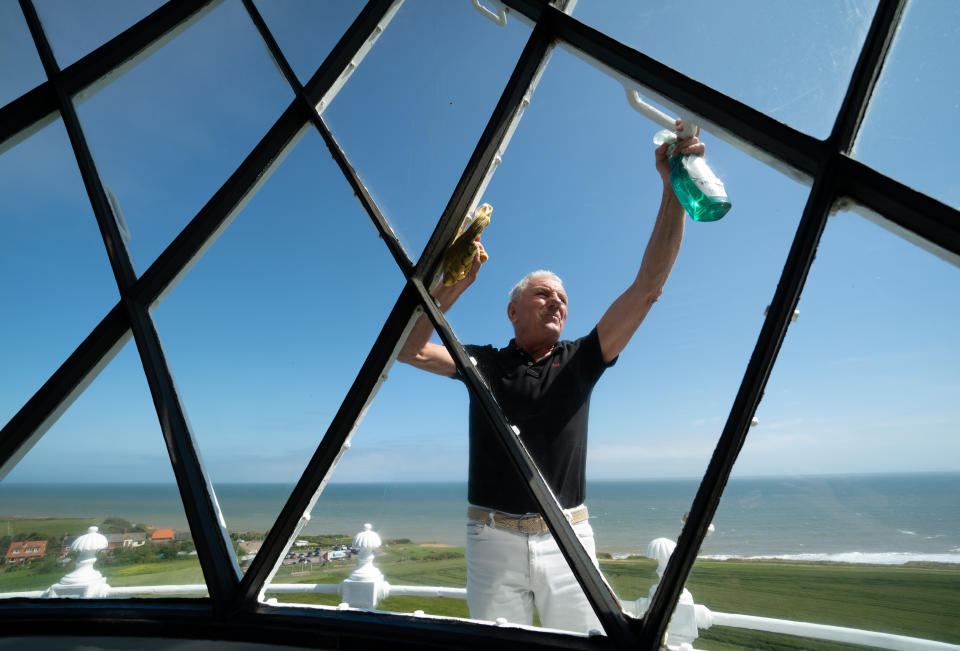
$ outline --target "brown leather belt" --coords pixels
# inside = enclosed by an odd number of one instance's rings
[[[470,506],[467,510],[468,519],[482,522],[493,527],[522,533],[537,534],[549,531],[547,524],[543,517],[538,514],[517,515]],[[586,505],[584,505],[562,511],[572,525],[588,519],[588,511]]]

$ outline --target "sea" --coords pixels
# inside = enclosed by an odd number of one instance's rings
[[[713,521],[714,531],[702,544],[700,557],[752,559],[767,558],[878,564],[902,564],[910,562],[960,563],[960,473],[925,473],[739,478],[729,481]],[[368,522],[384,541],[406,538],[416,542],[463,546],[466,497],[466,483],[330,483],[321,495],[302,534],[357,534]],[[0,483],[0,536],[14,517],[81,517],[95,525],[107,517],[118,517],[159,528],[188,529],[176,486],[156,484],[58,484]],[[648,543],[657,538],[677,539],[698,487],[699,480],[588,481],[587,500],[598,549],[619,558],[645,554]],[[292,491],[292,484],[224,484],[213,485],[229,531],[262,532],[268,530]]]

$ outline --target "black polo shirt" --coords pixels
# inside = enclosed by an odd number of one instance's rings
[[[509,422],[520,429],[520,437],[563,508],[574,507],[584,502],[589,402],[592,389],[604,370],[616,362],[604,363],[595,327],[587,336],[573,341],[559,341],[548,356],[537,363],[511,340],[507,347],[499,349],[489,346],[464,346],[486,380]],[[469,467],[468,498],[471,504],[517,514],[539,511],[478,404],[471,397],[469,413]]]

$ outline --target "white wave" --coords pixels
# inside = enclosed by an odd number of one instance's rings
[[[960,548],[956,548],[947,553],[873,552],[810,553],[748,556],[724,554],[704,555],[699,558],[714,560],[729,560],[733,559],[748,560],[786,560],[816,562],[832,562],[857,564],[900,565],[912,562],[926,562],[960,564]]]
[[[916,532],[908,530],[898,529],[897,532],[902,534],[909,535],[917,535]]]

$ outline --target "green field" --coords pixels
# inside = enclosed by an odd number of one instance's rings
[[[19,534],[40,533],[44,539],[86,533],[90,524],[89,518],[26,518],[14,516],[0,516],[0,536],[15,536]]]
[[[960,567],[954,565],[912,564],[901,566],[876,566],[821,563],[733,561],[698,561],[687,584],[696,602],[716,611],[851,627],[960,644],[960,624],[956,615],[960,608]],[[463,548],[437,549],[397,544],[378,557],[377,566],[391,585],[411,585],[466,586]],[[700,649],[851,649],[860,647],[715,626],[702,632],[696,646]],[[656,562],[648,559],[601,560],[602,571],[623,601],[645,596],[656,579]],[[407,612],[419,609],[429,614],[462,617],[468,616],[465,600],[392,597],[380,603],[380,610]],[[351,566],[340,568],[313,569],[309,574],[290,576],[291,569],[283,568],[274,581],[281,583],[336,583],[347,576]],[[275,595],[279,602],[337,605],[338,595]],[[456,558],[429,558],[439,553],[456,554]]]
[[[716,612],[737,613],[866,629],[960,644],[960,565],[917,564],[880,566],[821,563],[700,560],[695,566],[687,586],[697,602]],[[392,585],[466,586],[464,549],[405,543],[383,546],[375,563]],[[111,586],[190,584],[204,583],[195,555],[158,561],[123,564],[97,563]],[[850,649],[859,647],[722,627],[702,631],[696,647],[707,650],[758,649]],[[642,557],[622,560],[601,560],[602,571],[623,601],[645,596],[656,579],[654,561]],[[53,584],[72,569],[72,565],[53,567],[49,564],[5,569],[0,573],[0,592],[41,590]],[[334,561],[323,567],[319,564],[283,566],[274,582],[337,584],[355,568],[355,561]],[[380,610],[396,612],[424,611],[429,614],[468,617],[466,602],[460,599],[390,597],[378,606]],[[63,519],[19,521],[16,526],[51,536],[66,530],[76,534],[76,522]],[[268,594],[281,602],[335,605],[341,600],[337,594]],[[347,537],[331,537],[310,542],[326,545],[349,541]],[[86,531],[86,520],[79,531]]]

